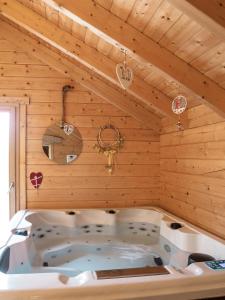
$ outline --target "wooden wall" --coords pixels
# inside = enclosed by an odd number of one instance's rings
[[[159,136],[152,131],[144,128],[135,120],[73,82],[69,81],[53,70],[28,54],[18,51],[9,42],[0,39],[0,95],[11,96],[30,96],[31,102],[27,109],[27,208],[62,208],[85,207],[113,207],[158,204],[159,196]],[[72,84],[75,88],[73,92],[68,95],[66,109],[67,120],[79,128],[84,140],[84,147],[83,152],[77,161],[70,165],[58,165],[48,160],[42,151],[41,140],[46,127],[55,121],[60,119],[61,109],[61,89],[64,84]],[[106,157],[92,149],[100,126],[110,121],[119,128],[125,139],[124,147],[117,157],[115,173],[111,176],[105,171]],[[38,192],[30,185],[29,174],[33,172],[42,171],[44,176],[43,183]]]
[[[224,238],[225,238],[225,135],[225,123],[224,119],[205,106],[202,105],[188,110],[188,118],[189,124],[187,129],[181,132],[177,132],[174,126],[169,119],[163,119],[163,133],[160,138],[160,165],[161,173],[160,206],[191,222]]]
[[[162,120],[163,132],[159,140],[159,136],[152,131],[144,128],[138,122],[75,83],[70,81],[28,54],[18,51],[7,41],[0,39],[0,96],[30,96],[31,103],[27,109],[27,208],[34,208],[110,207],[152,205],[158,205],[224,238],[225,214],[225,121],[204,105],[192,108],[188,112],[189,127],[181,132],[177,132],[173,121],[166,119]],[[66,109],[67,120],[77,126],[80,130],[84,140],[84,149],[79,159],[71,165],[58,165],[48,160],[42,151],[41,144],[42,136],[47,126],[60,119],[61,109],[61,89],[64,84],[71,84],[75,86],[74,91],[68,94]],[[97,153],[93,148],[99,127],[110,121],[119,128],[125,139],[124,147],[117,157],[117,164],[115,172],[112,176],[108,175],[104,168],[106,157]],[[33,171],[41,171],[44,175],[43,183],[39,191],[34,190],[29,181],[29,174]],[[159,160],[159,151],[161,156]]]

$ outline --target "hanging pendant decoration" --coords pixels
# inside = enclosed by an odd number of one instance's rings
[[[133,80],[133,73],[132,69],[128,67],[123,63],[118,63],[116,67],[116,72],[118,79],[120,83],[123,88],[123,89],[127,89],[131,84]]]
[[[175,114],[179,114],[178,115],[182,113],[186,110],[187,106],[187,101],[186,97],[185,97],[182,95],[177,95],[179,96],[175,97],[172,103],[172,109]]]
[[[63,126],[64,130],[64,131],[66,135],[71,135],[69,134],[73,133],[74,129],[74,126],[72,124],[64,123],[64,128]]]
[[[114,169],[115,163],[114,157],[117,152],[123,147],[124,140],[121,135],[119,131],[116,127],[111,124],[108,124],[100,128],[99,131],[97,138],[97,144],[94,145],[94,149],[97,149],[98,152],[103,154],[107,157],[108,161],[107,165],[105,167],[109,174],[112,174]],[[109,130],[113,131],[114,135],[115,141],[110,143],[105,141],[103,141],[103,133],[105,130]]]
[[[133,79],[133,72],[131,68],[127,66],[126,57],[126,50],[121,50],[123,51],[125,56],[124,57],[124,62],[116,65],[116,73],[119,81],[122,87],[122,88],[126,90],[132,83]]]
[[[43,174],[40,172],[33,172],[31,173],[30,174],[30,179],[31,183],[35,189],[38,189],[40,186],[42,182],[43,178]]]
[[[187,106],[187,101],[186,97],[182,95],[178,95],[177,98],[176,96],[172,102],[172,110],[175,114],[179,115],[179,117],[178,121],[176,125],[179,131],[184,129],[182,123],[181,124],[181,119],[180,117],[182,113],[186,110]]]

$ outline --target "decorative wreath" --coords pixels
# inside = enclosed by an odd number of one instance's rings
[[[100,128],[97,137],[97,144],[94,145],[94,146],[99,152],[100,153],[104,153],[109,151],[113,151],[117,152],[118,150],[122,148],[124,141],[123,137],[121,135],[120,131],[116,127],[111,124],[108,124],[101,127]],[[104,142],[102,138],[102,134],[105,129],[110,129],[114,131],[115,133],[115,141],[111,143]]]

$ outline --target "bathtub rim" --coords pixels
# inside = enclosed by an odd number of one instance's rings
[[[22,211],[27,212],[31,212],[52,211],[60,211],[64,212],[69,211],[76,211],[85,210],[83,211],[92,210],[102,210],[106,211],[111,209],[117,211],[130,209],[134,210],[136,209],[153,210],[157,212],[162,213],[166,216],[174,220],[179,223],[183,223],[188,227],[197,232],[199,232],[212,238],[216,240],[221,243],[225,244],[225,239],[224,239],[217,235],[208,231],[207,230],[197,226],[186,220],[180,217],[173,214],[174,213],[169,212],[166,210],[157,206],[140,206],[136,207],[127,207],[121,208],[113,207],[107,208],[109,207],[95,208],[76,208],[66,209],[68,208],[62,209],[63,208],[57,209],[29,209],[21,210]]]

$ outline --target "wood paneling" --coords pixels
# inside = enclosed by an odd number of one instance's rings
[[[121,87],[115,72],[116,64],[105,56],[110,53],[112,46],[103,40],[98,38],[97,51],[88,45],[75,38],[68,29],[69,24],[71,28],[71,20],[68,21],[68,27],[59,23],[59,26],[55,25],[28,8],[16,1],[10,0],[4,7],[5,9],[7,6],[7,11],[4,11],[4,16],[23,27],[27,29],[32,33],[63,53],[85,65],[93,74],[93,70],[97,73],[118,86]],[[169,99],[164,95],[150,86],[142,80],[136,78],[127,92],[151,107],[152,106],[160,112],[167,116],[174,116],[171,112],[169,104]],[[59,15],[64,19],[67,18],[63,15]],[[3,15],[3,8],[2,6],[1,12]],[[61,31],[61,27],[65,28]],[[162,101],[158,101],[159,97]]]
[[[129,51],[133,52],[134,59],[138,60],[143,60],[147,63],[152,63],[154,66],[179,82],[194,93],[204,99],[205,104],[215,109],[225,117],[225,106],[221,99],[223,99],[225,95],[225,90],[204,74],[203,74],[170,51],[137,30],[126,22],[119,18],[111,12],[107,11],[103,8],[90,0],[86,0],[85,2],[77,2],[75,6],[71,1],[64,1],[62,8],[59,0],[55,0],[54,2],[48,1],[47,3],[57,9],[63,14],[84,26],[85,25],[101,38],[108,42],[114,46],[120,45]],[[191,36],[193,33],[192,28],[190,30]],[[124,8],[122,4],[120,8],[122,10]],[[178,15],[175,19],[179,19]],[[198,27],[198,23],[194,27]],[[170,11],[175,11],[175,8]],[[163,13],[164,19],[166,17]]]
[[[0,50],[0,69],[1,73],[0,82],[0,95],[19,97],[30,96],[30,103],[27,107],[27,143],[26,147],[27,201],[27,208],[33,208],[112,207],[135,206],[158,204],[159,196],[158,190],[159,186],[159,135],[150,129],[147,129],[134,119],[81,86],[77,82],[72,82],[42,63],[23,52],[18,52],[8,41],[1,39],[0,44],[4,46]],[[60,165],[48,160],[42,150],[42,136],[47,126],[61,118],[61,89],[67,83],[74,84],[74,90],[67,95],[66,102],[66,119],[71,122],[79,128],[84,140],[83,152],[78,160],[71,165]],[[124,147],[116,158],[116,168],[114,174],[110,177],[104,167],[107,161],[105,156],[96,152],[93,148],[98,131],[98,127],[111,121],[115,126],[118,126],[125,139]],[[34,190],[29,179],[29,173],[37,171],[43,172],[44,178],[39,191]]]
[[[134,1],[102,0],[96,0],[95,2],[105,9],[114,14],[119,16],[120,20],[125,21],[139,32],[147,34],[149,38],[157,41],[163,47],[174,53],[178,57],[192,66],[224,88],[225,84],[224,51],[224,40],[218,35],[210,31],[208,25],[204,23],[199,24],[199,18],[192,18],[187,14],[173,6],[173,1],[178,3],[182,6],[184,1],[166,0],[138,0]],[[145,80],[148,84],[160,89],[160,91],[172,99],[179,93],[183,93],[189,97],[189,102],[193,101],[194,105],[198,104],[199,97],[195,94],[164,73],[152,67],[150,63],[144,63],[131,51],[128,52],[128,65],[134,69],[135,78]],[[123,60],[119,44],[115,46],[108,44],[90,30],[83,25],[73,22],[72,27],[72,34],[80,40],[91,46],[105,59],[107,57],[117,63]],[[24,0],[18,0],[23,4],[28,7],[37,12],[58,26],[61,13],[46,5],[47,1],[39,0],[32,1]],[[71,19],[64,17],[64,23],[60,22],[60,27],[65,31],[71,33]],[[215,7],[223,4],[208,0],[206,4],[213,2],[211,5]],[[145,95],[148,94],[146,89],[138,85],[137,89],[140,93],[145,90]],[[187,79],[185,74],[180,77],[183,80]],[[223,7],[221,6],[221,13]]]
[[[225,1],[223,0],[220,1],[204,0],[204,2],[196,0],[186,0],[182,1],[178,0],[170,0],[173,4],[198,22],[204,26],[210,31],[221,37],[223,40],[225,37],[225,31],[224,33],[225,25],[225,21],[224,17],[225,13]]]
[[[162,120],[164,134],[161,135],[160,142],[160,205],[164,208],[215,234],[224,238],[225,214],[225,188],[224,184],[225,172],[225,137],[224,133],[225,125],[225,121],[210,109],[202,105],[188,110],[188,116],[189,126],[183,131],[177,132],[169,120]]]
[[[221,37],[209,30],[165,0],[97,0],[104,14],[110,13],[112,18],[129,30],[122,36],[120,28],[118,36],[120,40],[128,34],[130,49],[148,53],[139,39],[141,33],[142,40],[156,46],[160,51],[154,51],[144,56],[146,61],[141,60],[134,52],[128,50],[128,65],[134,69],[135,78],[132,88],[138,91],[141,98],[146,98],[152,94],[160,107],[163,99],[159,97],[160,93],[155,94],[147,88],[150,84],[172,99],[179,93],[186,95],[190,104],[184,123],[185,131],[177,132],[174,120],[167,118],[162,120],[162,132],[159,146],[159,135],[128,115],[75,82],[54,71],[31,55],[32,48],[27,47],[29,54],[17,48],[4,39],[0,38],[0,96],[30,97],[31,103],[27,110],[27,203],[28,208],[117,207],[136,206],[156,204],[220,236],[224,238],[225,214],[225,189],[224,185],[225,173],[225,122],[223,117],[204,105],[196,106],[204,100],[180,84],[177,80],[185,83],[201,96],[208,96],[224,109],[223,98],[225,83],[224,53],[225,45]],[[73,21],[61,13],[48,6],[41,0],[30,1],[26,0],[18,0],[77,39],[81,49],[89,49],[88,52],[79,52],[86,60],[89,56],[90,65],[97,63],[93,57],[99,57],[99,68],[105,68],[104,72],[114,78],[114,65],[124,59],[119,45],[105,40],[86,27]],[[67,166],[57,165],[46,158],[41,149],[41,139],[46,127],[60,118],[61,87],[67,83],[73,84],[76,88],[68,95],[66,108],[67,120],[79,128],[84,141],[83,151],[76,163]],[[125,139],[125,145],[116,158],[116,172],[111,176],[103,169],[107,159],[93,150],[98,128],[109,121],[118,126]],[[29,180],[30,171],[43,171],[44,180],[39,192],[33,190]],[[171,75],[169,76],[152,65],[148,58],[155,54],[155,62]],[[197,74],[203,79],[200,86],[192,73]],[[110,34],[118,24],[109,25]],[[207,81],[214,87],[214,91],[208,86]],[[164,65],[160,65],[161,59],[165,59]],[[73,50],[72,39],[68,39]],[[165,53],[169,59],[158,53]],[[123,97],[119,100],[115,97],[121,105]],[[22,38],[21,43],[28,45]],[[216,94],[216,89],[222,93]],[[117,38],[117,31],[113,36]]]
[[[10,25],[4,22],[1,22],[1,35],[21,49],[25,49],[28,53],[32,53],[36,57],[67,77],[71,82],[76,81],[89,90],[93,92],[120,109],[138,120],[142,123],[150,126],[147,128],[154,128],[156,132],[159,130],[160,120],[155,114],[145,108],[132,97],[125,94],[121,89],[119,90],[108,82],[85,69],[84,66],[75,61],[73,62],[67,57],[62,56],[62,53],[59,54],[52,50],[44,44],[40,43],[40,41],[33,38]],[[32,85],[29,80],[27,83],[27,87]],[[36,86],[35,83],[33,83],[37,90],[39,85]]]

